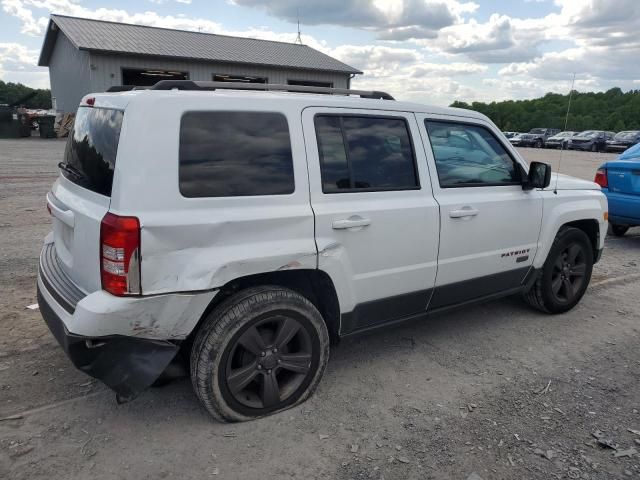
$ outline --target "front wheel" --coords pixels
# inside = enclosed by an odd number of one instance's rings
[[[221,421],[244,421],[275,413],[303,402],[312,395],[320,381],[329,357],[329,336],[323,318],[315,307],[304,297],[291,290],[276,286],[265,286],[243,290],[226,300],[208,315],[196,336],[191,353],[191,377],[194,390],[202,403],[212,416]]]
[[[542,148],[543,146],[543,141],[541,139],[537,139],[535,143],[535,148]]]
[[[524,296],[527,303],[540,310],[549,313],[563,313],[573,308],[580,300],[584,294],[590,281],[593,265],[593,248],[589,239],[583,231],[569,226],[560,230],[556,237],[543,267],[538,273],[538,276],[533,286]]]

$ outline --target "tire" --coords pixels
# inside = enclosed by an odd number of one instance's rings
[[[621,237],[624,236],[629,229],[630,227],[626,225],[610,224],[610,230],[613,235],[617,237]]]
[[[316,308],[306,298],[287,288],[276,286],[263,286],[243,290],[225,300],[206,317],[195,338],[190,359],[192,385],[198,398],[211,415],[219,421],[228,422],[246,421],[275,413],[302,403],[312,395],[321,380],[329,357],[329,337],[325,322]]]
[[[524,294],[525,301],[533,307],[544,312],[554,314],[563,313],[573,308],[580,300],[586,291],[591,277],[593,265],[593,247],[587,235],[581,230],[571,227],[564,227],[558,232],[542,269],[537,273],[537,277],[531,289]]]
[[[543,141],[541,139],[537,139],[534,144],[535,148],[543,148]]]
[[[598,147],[595,143],[593,145],[592,143],[591,149],[590,147],[591,152],[598,152]]]

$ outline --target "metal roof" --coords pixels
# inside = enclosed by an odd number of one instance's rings
[[[38,64],[48,67],[59,29],[77,49],[112,54],[123,54],[233,63],[249,64],[354,74],[361,74],[362,72],[306,45],[170,29],[57,15],[51,15]]]

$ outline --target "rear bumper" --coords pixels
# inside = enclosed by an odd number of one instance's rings
[[[592,143],[569,143],[568,145],[568,149],[575,150],[580,150],[584,151],[587,150],[591,150],[591,149],[593,145]]]
[[[612,192],[607,189],[603,189],[603,192],[606,196],[608,201],[609,223],[634,226],[640,225],[640,195],[635,195]]]
[[[46,243],[42,251],[37,283],[38,301],[43,318],[56,339],[76,367],[91,376],[100,380],[117,393],[121,400],[131,399],[154,382],[175,356],[181,343],[192,331],[217,292],[213,291],[184,294],[169,294],[135,297],[116,297],[101,290],[88,294],[81,291],[58,265],[55,250],[51,243]]]
[[[75,367],[87,374],[101,381],[117,394],[119,401],[127,401],[132,399],[154,382],[176,355],[179,345],[168,341],[142,339],[133,337],[119,336],[92,338],[70,334],[63,321],[50,304],[52,298],[47,298],[47,292],[43,290],[39,281],[37,297],[41,313],[48,327]]]
[[[605,151],[612,152],[622,152],[634,145],[624,145],[620,144],[620,145],[611,144],[607,144],[605,147]]]

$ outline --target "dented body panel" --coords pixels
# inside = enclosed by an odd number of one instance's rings
[[[282,102],[275,98],[267,98],[255,103],[241,102],[234,95],[217,95],[213,103],[210,93],[204,95],[208,101],[203,101],[202,95],[179,95],[186,92],[154,92],[160,95],[141,95],[127,107],[119,146],[110,211],[116,214],[137,216],[141,222],[142,290],[144,295],[218,288],[235,278],[287,268],[316,268],[316,247],[314,239],[314,219],[309,198],[309,186],[306,157],[300,121],[300,106],[292,102]],[[202,198],[185,198],[179,190],[179,139],[180,121],[184,113],[197,111],[236,111],[279,112],[285,115],[290,133],[295,185],[293,194],[279,195]],[[154,124],[156,142],[140,142],[140,131],[148,126],[148,118],[163,118]],[[134,159],[154,159],[152,164]],[[145,195],[139,195],[143,186]]]

